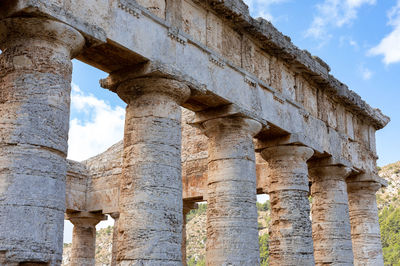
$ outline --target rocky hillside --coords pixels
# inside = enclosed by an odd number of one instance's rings
[[[377,195],[377,199],[379,211],[379,219],[381,231],[381,236],[384,256],[385,262],[385,266],[400,266],[400,161],[381,168],[379,171],[380,176],[384,178],[388,181],[388,187],[381,189]]]
[[[378,206],[380,210],[391,205],[399,203],[400,193],[400,161],[386,166],[379,169],[379,175],[388,181],[388,187],[384,188],[377,193],[377,198]]]
[[[205,259],[205,246],[207,237],[206,236],[206,204],[201,204],[198,209],[190,212],[187,217],[187,257],[191,264],[196,265],[192,263],[206,260]]]

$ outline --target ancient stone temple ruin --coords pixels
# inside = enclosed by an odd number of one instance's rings
[[[71,265],[94,265],[95,225],[108,214],[115,218],[112,265],[185,265],[185,214],[200,201],[208,202],[206,257],[207,265],[259,265],[256,194],[268,194],[271,202],[270,245],[270,265],[383,265],[375,192],[386,183],[377,176],[375,132],[389,123],[389,118],[370,106],[330,74],[329,66],[320,59],[296,47],[267,21],[250,17],[247,6],[239,0],[0,0],[0,164],[0,265],[61,265],[64,217],[74,223]],[[73,57],[110,74],[101,83],[102,87],[114,92],[127,103],[124,139],[103,154],[81,163],[66,160],[69,123],[70,87]],[[309,196],[314,200],[310,211]]]

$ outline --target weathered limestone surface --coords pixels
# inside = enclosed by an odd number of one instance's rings
[[[208,165],[207,167],[208,161],[207,138],[200,129],[188,124],[194,119],[195,113],[185,108],[182,108],[182,172],[183,194],[183,198],[186,200],[190,200],[197,201],[206,200],[206,196]]]
[[[291,134],[297,134],[302,144],[310,147],[319,153],[327,154],[347,160],[355,167],[373,175],[376,166],[375,131],[385,126],[390,120],[378,110],[373,109],[356,94],[329,74],[330,69],[322,60],[298,48],[291,43],[290,38],[280,33],[267,20],[250,18],[247,6],[240,0],[210,1],[189,0],[177,1],[90,0],[86,1],[64,0],[12,0],[0,2],[0,18],[22,13],[35,16],[42,15],[53,17],[72,25],[81,31],[89,41],[97,44],[85,50],[78,58],[108,72],[113,72],[129,66],[146,66],[141,70],[144,74],[152,72],[162,73],[186,83],[194,92],[185,105],[190,110],[197,111],[230,103],[243,114],[269,126],[264,128],[265,134],[276,137]]]
[[[86,166],[82,163],[70,160],[67,160],[67,166],[66,189],[66,211],[76,212],[77,211],[85,211],[88,209],[88,205],[91,201],[91,199],[87,200],[89,192],[90,185],[91,185],[94,174],[92,171],[89,172]],[[103,204],[102,208],[106,209],[106,205]],[[105,175],[104,179],[108,184],[107,180]]]
[[[112,245],[112,251],[111,266],[116,266],[117,264],[118,243],[118,235],[119,217],[119,213],[114,213],[110,215],[114,220],[113,232]]]
[[[182,233],[182,200],[181,145],[181,114],[180,105],[190,96],[190,91],[183,83],[163,78],[141,78],[123,81],[118,85],[117,94],[128,103],[125,127],[123,165],[120,194],[119,209],[120,214],[118,230],[118,247],[117,264],[122,265],[142,264],[151,265],[178,265],[182,263],[181,249]]]
[[[376,200],[376,192],[381,188],[381,184],[373,182],[361,182],[357,180],[349,180],[348,185],[349,206],[350,216],[352,241],[354,257],[354,266],[368,266],[383,265],[383,260],[382,247],[380,235],[380,230],[378,216],[378,212]]]
[[[271,265],[313,264],[311,230],[309,221],[307,159],[331,158],[338,164],[351,168],[353,175],[364,173],[360,190],[354,182],[348,187],[355,263],[382,263],[377,219],[365,215],[376,215],[371,189],[365,184],[381,185],[385,183],[376,176],[375,132],[389,123],[389,118],[367,104],[356,94],[329,74],[330,69],[322,60],[294,46],[288,37],[280,33],[267,20],[251,18],[246,5],[240,0],[85,0],[0,0],[0,101],[0,264],[28,262],[57,264],[60,260],[62,214],[66,206],[68,212],[79,210],[121,214],[118,232],[119,242],[118,262],[122,265],[146,263],[150,265],[181,264],[180,254],[182,215],[182,197],[191,201],[209,200],[210,206],[216,206],[209,217],[232,218],[231,225],[249,222],[248,237],[253,238],[252,208],[247,221],[241,212],[243,206],[229,193],[217,200],[217,194],[236,190],[248,205],[255,196],[249,192],[250,186],[271,194],[273,221],[271,232]],[[113,147],[107,154],[80,164],[71,161],[68,179],[68,195],[64,198],[71,65],[70,60],[80,50],[79,59],[111,74],[101,85],[128,101],[125,142]],[[256,150],[261,151],[269,164],[259,163],[255,168],[254,157],[220,158],[207,164],[207,158],[230,152],[229,147],[216,146],[205,151],[206,141],[199,130],[183,127],[182,134],[188,139],[181,159],[180,105],[197,113],[191,122],[198,125],[210,119],[210,113],[223,120],[233,116],[246,118],[261,124],[262,130],[257,136]],[[209,241],[215,252],[237,242],[219,244],[217,240],[232,237],[231,231],[221,236],[211,235]],[[232,177],[225,188],[211,181],[224,175]],[[258,169],[256,182],[254,169],[242,175],[240,164]],[[237,187],[232,185],[246,177],[249,186]],[[239,138],[246,144],[238,150],[250,150],[251,140]],[[343,182],[337,182],[333,194],[341,193]],[[251,243],[247,248],[249,261],[255,253]],[[33,221],[41,230],[28,230]],[[227,139],[219,139],[223,143],[231,141],[234,128]],[[211,231],[222,228],[216,221]],[[229,165],[232,160],[241,161],[238,165]],[[231,207],[226,210],[219,210],[219,205]],[[184,171],[181,183],[181,160]],[[361,197],[367,201],[356,202]]]
[[[255,154],[253,142],[253,136],[261,130],[261,125],[256,121],[239,117],[228,117],[226,118],[218,118],[206,121],[201,125],[209,139],[208,148],[209,153],[208,164],[207,195],[207,232],[206,255],[207,265],[259,265],[258,232],[256,198],[256,187]]]
[[[95,255],[96,233],[96,226],[100,221],[108,219],[105,215],[100,214],[96,214],[83,212],[84,213],[79,212],[77,213],[67,213],[66,218],[74,225],[73,230],[73,234],[71,254],[70,265],[73,266],[91,266],[95,265]]]
[[[312,149],[302,146],[277,146],[264,149],[261,153],[264,159],[268,162],[269,174],[268,192],[270,197],[271,207],[270,237],[269,260],[270,265],[314,265],[313,247],[312,230],[310,218],[310,207],[308,199],[309,189],[309,185],[307,161],[314,153]]]
[[[82,162],[89,173],[91,177],[88,183],[87,202],[86,210],[95,211],[101,211],[104,213],[113,213],[118,212],[118,205],[120,181],[122,171],[123,151],[123,141],[120,141],[112,146],[103,153]]]
[[[353,256],[348,201],[346,178],[351,173],[350,169],[342,166],[328,165],[315,166],[310,169],[310,178],[312,182],[311,190],[312,204],[312,222],[314,246],[314,254],[316,265],[353,265]]]
[[[26,263],[47,263],[55,265],[61,264],[63,231],[63,223],[65,208],[65,192],[67,140],[69,121],[70,87],[72,67],[71,60],[83,46],[84,40],[80,33],[65,24],[41,18],[27,18],[18,17],[0,20],[0,48],[2,52],[0,58],[0,253],[3,258],[0,264]]]

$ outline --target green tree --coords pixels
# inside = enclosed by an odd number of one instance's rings
[[[269,265],[268,261],[269,257],[269,235],[267,234],[263,234],[265,235],[259,236],[260,258],[260,265],[263,266],[267,266]]]
[[[257,210],[260,211],[268,211],[270,208],[270,203],[268,199],[265,203],[256,202],[258,203],[256,203],[257,207]]]
[[[381,230],[381,236],[385,266],[400,266],[400,207],[389,206],[385,208],[380,212],[379,219]]]

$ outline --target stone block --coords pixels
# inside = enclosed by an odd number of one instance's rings
[[[207,11],[195,5],[192,1],[188,0],[182,0],[182,10],[183,28],[185,32],[193,37],[197,41],[198,41],[206,46],[207,28]]]

